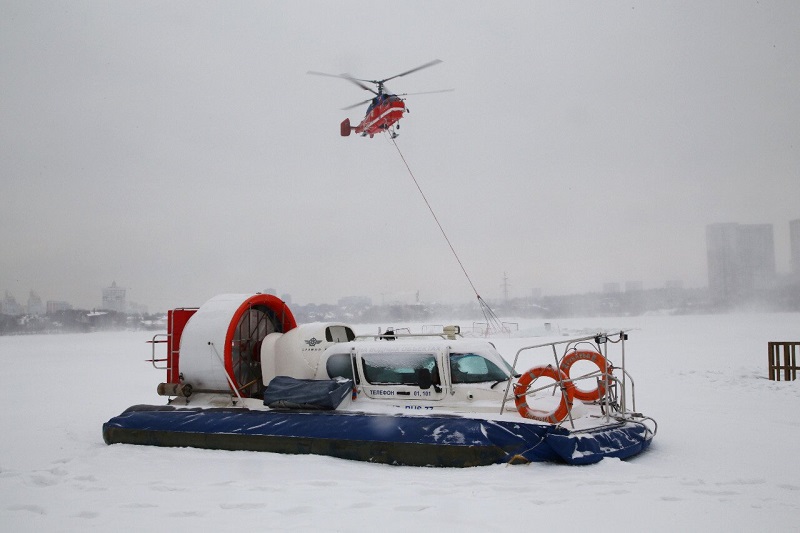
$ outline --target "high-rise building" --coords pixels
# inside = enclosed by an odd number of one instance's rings
[[[620,283],[616,282],[604,282],[603,285],[603,294],[616,294],[621,293],[621,288]]]
[[[0,313],[14,316],[23,315],[24,311],[23,307],[19,304],[17,302],[13,295],[8,291],[6,291],[4,299],[0,303]]]
[[[789,225],[790,235],[791,272],[796,279],[800,280],[800,219],[790,221]]]
[[[632,281],[625,281],[625,293],[639,292],[643,292],[643,281],[634,280]]]
[[[118,287],[115,280],[110,287],[102,289],[102,309],[107,310],[121,312],[127,312],[126,297],[126,288]]]
[[[48,300],[46,304],[46,312],[49,314],[72,309],[72,306],[68,302],[64,301],[58,301]]]
[[[709,289],[713,297],[719,300],[734,301],[752,296],[755,292],[767,289],[774,285],[776,278],[775,255],[773,229],[771,224],[742,225],[735,223],[708,224],[706,231]]]
[[[45,314],[45,307],[40,297],[34,291],[30,291],[27,306],[28,314],[33,315],[41,315]]]

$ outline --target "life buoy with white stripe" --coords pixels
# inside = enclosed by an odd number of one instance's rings
[[[549,365],[533,367],[522,375],[514,386],[515,404],[520,415],[526,418],[552,423],[557,423],[565,419],[572,405],[575,389],[574,384],[568,380],[567,376],[558,369]],[[557,382],[561,381],[563,385],[561,396],[561,401],[555,411],[547,412],[531,408],[528,404],[526,393],[531,383],[538,377],[549,377]]]
[[[581,361],[589,361],[595,364],[599,369],[601,373],[606,372],[611,373],[613,367],[605,358],[602,354],[591,350],[576,350],[566,355],[562,360],[558,368],[570,379],[570,370],[574,363]],[[585,391],[575,387],[574,397],[583,401],[596,401],[605,395],[606,391],[606,380],[601,378],[597,387],[593,390]]]

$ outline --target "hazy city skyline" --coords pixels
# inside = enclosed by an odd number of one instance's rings
[[[650,3],[406,2],[390,26],[373,2],[112,3],[4,1],[0,6],[0,222],[0,288],[21,297],[34,289],[41,297],[92,309],[112,280],[128,289],[128,298],[156,310],[201,303],[216,294],[276,289],[300,303],[333,302],[348,295],[419,294],[426,301],[467,301],[474,296],[393,147],[385,138],[339,137],[341,119],[359,119],[364,109],[340,110],[370,95],[345,81],[305,75],[309,69],[369,78],[390,76],[437,58],[444,63],[390,83],[398,93],[454,88],[451,94],[408,96],[409,115],[402,120],[398,143],[483,298],[499,299],[504,272],[510,278],[512,295],[523,296],[538,287],[548,294],[599,291],[608,282],[640,281],[646,289],[681,279],[687,287],[707,285],[705,226],[716,223],[773,224],[777,272],[789,272],[789,220],[797,219],[800,194],[800,4],[791,1]]]

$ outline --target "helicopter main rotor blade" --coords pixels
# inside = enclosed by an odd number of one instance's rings
[[[355,108],[363,105],[370,102],[374,99],[368,99],[353,105],[342,108],[340,109],[343,110],[347,110]]]
[[[340,77],[347,80],[363,89],[373,93],[373,94],[377,95],[380,93],[373,89],[363,84],[358,80],[354,78],[348,74],[344,74]]]
[[[437,59],[412,69],[388,78],[381,80],[380,83],[381,83],[403,76],[407,75],[426,68],[433,66],[442,62],[442,60]]]
[[[315,71],[307,71],[307,74],[322,76],[329,77],[333,77],[340,78],[345,75],[343,74],[332,74]]]
[[[442,90],[438,90],[421,92],[396,94],[396,96],[409,96],[428,94],[443,93],[448,92],[452,92],[456,89],[444,89]]]
[[[349,81],[354,84],[363,89],[371,92],[376,95],[379,93],[367,86],[361,83],[360,81],[369,81],[367,80],[358,80],[354,78],[349,74],[345,73],[336,75],[337,74],[331,74],[314,71],[307,71],[307,74],[329,77],[340,78]]]
[[[399,97],[420,95],[450,92],[452,92],[456,89],[444,89],[442,90],[426,91],[422,92],[408,93],[404,93],[393,95]],[[347,110],[355,108],[370,102],[374,99],[368,99],[353,105],[342,108],[340,110]],[[388,94],[392,94],[390,90]]]

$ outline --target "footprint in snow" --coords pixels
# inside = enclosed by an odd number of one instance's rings
[[[150,508],[154,508],[158,507],[158,505],[149,503],[126,503],[119,506],[125,508],[139,509]]]
[[[182,491],[186,488],[176,486],[160,484],[162,483],[153,483],[150,485],[152,490],[162,492],[167,492]]]
[[[13,505],[8,507],[7,506],[7,510],[12,511],[27,511],[36,514],[43,515],[47,514],[45,509],[39,506],[35,505]]]
[[[231,509],[250,510],[255,509],[259,509],[267,507],[267,503],[257,502],[244,502],[240,503],[226,503],[220,504],[220,508],[228,510]]]
[[[736,491],[722,490],[715,490],[706,489],[702,490],[694,490],[693,493],[711,496],[735,496],[740,494]]]
[[[757,485],[766,483],[766,479],[762,478],[752,478],[748,479],[736,479],[725,482],[719,482],[715,484],[719,486],[728,485]]]
[[[368,508],[373,506],[375,505],[371,502],[366,501],[364,502],[358,502],[354,503],[349,506],[348,507],[352,509],[359,509]]]
[[[21,472],[17,471],[12,471],[4,468],[0,468],[0,478],[6,478],[17,477],[21,475]]]
[[[284,510],[283,512],[291,514],[301,514],[314,512],[315,508],[311,506],[298,506],[296,507],[292,507]]]
[[[182,512],[173,512],[168,514],[167,516],[179,518],[199,517],[203,516],[203,513],[196,511],[184,511]]]
[[[36,486],[45,487],[52,486],[58,484],[60,480],[55,479],[51,476],[47,475],[34,474],[29,476],[30,481]]]
[[[404,506],[398,506],[394,508],[395,511],[410,512],[417,512],[422,511],[429,508],[429,506],[417,505],[408,505]]]

